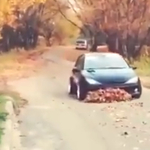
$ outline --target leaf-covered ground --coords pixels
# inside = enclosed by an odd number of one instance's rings
[[[45,51],[43,50],[36,50],[32,51],[28,51],[30,52],[22,51],[18,53],[16,52],[11,52],[7,54],[2,54],[0,57],[0,83],[4,83],[8,80],[12,80],[21,78],[30,76],[37,72],[40,67],[41,65],[42,67],[42,61],[41,61],[39,56]]]

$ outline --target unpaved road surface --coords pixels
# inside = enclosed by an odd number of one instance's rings
[[[13,82],[9,84],[20,93],[22,97],[29,101],[29,105],[23,109],[19,117],[20,123],[17,129],[15,129],[14,134],[16,132],[21,135],[13,137],[13,150],[150,150],[150,103],[148,100],[150,95],[150,91],[144,89],[142,99],[127,103],[105,104],[88,104],[79,102],[73,98],[69,97],[67,94],[67,87],[68,79],[73,64],[59,58],[60,55],[53,52],[53,56],[50,52],[44,55],[43,57],[48,60],[48,65],[44,67],[38,75],[34,77]]]

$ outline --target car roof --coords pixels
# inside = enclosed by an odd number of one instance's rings
[[[78,39],[75,41],[86,41],[88,39]]]
[[[91,52],[93,53],[88,53],[82,54],[86,57],[93,56],[103,56],[101,55],[106,56],[119,56],[123,57],[121,55],[117,53],[105,52]]]

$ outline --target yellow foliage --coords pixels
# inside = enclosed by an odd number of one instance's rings
[[[74,26],[66,20],[64,19],[62,19],[61,21],[60,19],[59,26],[60,29],[64,35],[68,35],[70,37],[74,36],[76,33],[76,27]]]
[[[53,0],[0,0],[0,28],[4,23],[11,24],[11,26],[16,18],[16,17],[14,14],[14,9],[15,11],[16,7],[20,9],[21,11],[25,11],[28,7],[34,4],[43,3],[45,3],[45,7],[42,18],[43,19],[45,20],[50,17],[51,14],[56,14],[54,13],[58,12],[58,7],[55,1]],[[59,38],[62,39],[67,37],[71,38],[76,37],[77,33],[77,28],[71,23],[66,20],[62,15],[58,13],[55,17],[57,32]],[[69,19],[70,17],[72,21],[77,22],[77,19],[74,14],[71,14],[71,12],[67,12],[67,16]],[[63,10],[66,11],[65,4],[61,3],[63,4],[58,3],[60,4],[58,5],[62,5],[62,12]]]
[[[72,24],[72,23],[67,20],[62,16],[60,14],[59,18],[58,15],[55,21],[56,21],[56,25],[57,33],[58,31],[60,35],[63,40],[63,42],[67,43],[66,42],[66,41],[75,39],[78,35],[78,28]],[[66,11],[66,17],[72,21],[77,23],[78,25],[78,19],[72,12],[68,11],[67,13]]]
[[[13,19],[14,21],[15,15],[14,17],[13,12],[16,7],[16,6],[20,8],[22,9],[20,10],[24,10],[31,5],[35,3],[39,3],[47,1],[45,0],[0,0],[0,27],[4,22],[11,23],[12,23]]]

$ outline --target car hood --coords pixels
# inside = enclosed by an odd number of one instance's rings
[[[89,78],[94,79],[94,80],[99,82],[103,84],[118,84],[127,82],[128,80],[134,77],[136,77],[136,75],[134,71],[132,71],[134,70],[130,68],[127,68],[123,69],[97,69],[92,72],[86,71],[88,70],[83,70],[83,72],[82,73],[85,78]]]

